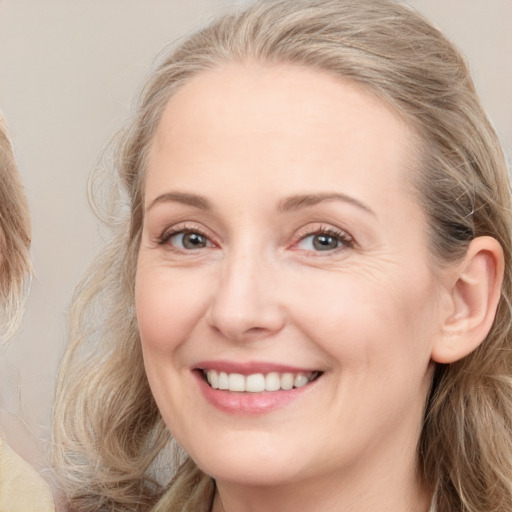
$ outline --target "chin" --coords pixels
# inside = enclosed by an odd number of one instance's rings
[[[232,484],[251,487],[263,487],[281,485],[293,482],[299,476],[294,472],[292,472],[290,467],[283,468],[274,461],[264,461],[256,459],[254,465],[246,462],[242,464],[238,461],[234,461],[224,458],[222,461],[206,463],[205,465],[197,464],[201,469],[217,481],[227,482]]]
[[[193,455],[192,457],[201,470],[216,480],[242,485],[259,487],[263,486],[278,485],[292,482],[305,476],[303,467],[298,465],[294,457],[286,450],[279,449],[274,445],[268,445],[263,450],[260,443],[252,443],[249,447],[228,449],[224,443],[219,443],[216,449],[205,450],[198,456]],[[294,453],[301,453],[300,447]]]

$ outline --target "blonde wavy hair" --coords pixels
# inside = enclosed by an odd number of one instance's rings
[[[31,272],[29,253],[31,238],[29,210],[27,201],[15,161],[12,145],[9,139],[3,120],[0,115],[0,345],[10,338],[20,323],[24,307],[25,288]]]
[[[227,15],[192,36],[164,57],[145,87],[132,121],[117,137],[111,159],[98,169],[92,182],[100,216],[113,229],[113,238],[77,288],[70,318],[70,341],[60,370],[54,418],[55,463],[60,472],[69,511],[210,510],[215,484],[174,446],[153,399],[145,376],[134,310],[135,269],[143,219],[143,193],[146,156],[161,114],[169,98],[196,74],[232,62],[289,63],[321,70],[353,81],[377,95],[413,125],[420,136],[417,196],[429,218],[432,256],[439,265],[462,258],[473,238],[487,234],[500,242],[506,258],[502,295],[493,328],[480,347],[460,362],[436,367],[418,449],[424,478],[435,492],[433,508],[441,512],[510,512],[512,508],[512,288],[511,201],[505,159],[497,137],[477,97],[466,63],[450,41],[413,9],[391,0],[279,0],[256,2],[243,11]],[[162,486],[155,477],[160,468],[183,462],[170,484]],[[163,449],[171,443],[170,453]]]

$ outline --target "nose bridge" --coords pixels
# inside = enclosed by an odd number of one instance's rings
[[[230,252],[224,261],[222,270],[219,274],[217,289],[212,301],[208,317],[211,325],[225,336],[234,340],[243,340],[250,338],[267,336],[280,330],[284,322],[284,315],[278,300],[278,295],[273,276],[276,271],[275,266],[266,255],[264,251],[248,244],[243,244]]]

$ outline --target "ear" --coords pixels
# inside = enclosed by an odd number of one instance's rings
[[[443,321],[441,334],[434,342],[431,356],[434,361],[440,363],[452,363],[463,358],[474,350],[484,341],[492,326],[495,316],[500,296],[504,270],[504,255],[500,244],[492,237],[485,236],[476,238],[472,241],[462,262],[458,264],[450,276],[448,285],[449,299],[449,307]]]

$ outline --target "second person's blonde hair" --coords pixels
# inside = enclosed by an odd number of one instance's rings
[[[0,331],[0,345],[11,337],[21,320],[26,287],[31,270],[29,251],[31,239],[29,210],[27,201],[19,173],[16,164],[12,144],[8,136],[4,122],[0,114]]]

